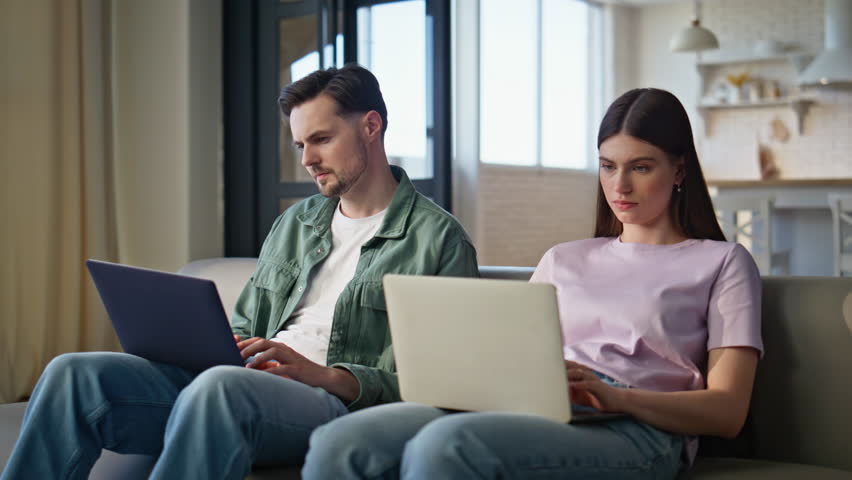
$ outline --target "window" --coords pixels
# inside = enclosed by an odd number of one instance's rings
[[[426,122],[427,118],[426,51],[426,6],[424,0],[407,0],[358,8],[358,63],[369,69],[380,79],[383,95],[388,111],[388,129],[385,140],[385,149],[391,163],[403,167],[412,179],[429,178],[433,176],[431,159],[427,155]]]
[[[583,169],[594,166],[595,148],[593,140],[602,108],[602,12],[598,5],[577,0],[533,0],[520,6],[516,0],[481,0],[480,9],[480,149],[482,161],[495,164]]]

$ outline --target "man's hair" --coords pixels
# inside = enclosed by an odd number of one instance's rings
[[[293,109],[317,97],[322,94],[326,94],[335,100],[338,106],[338,115],[343,116],[352,113],[366,113],[372,110],[377,112],[380,116],[382,121],[382,135],[388,129],[387,110],[377,79],[370,71],[355,63],[350,63],[338,69],[334,67],[323,70],[318,70],[283,88],[278,101],[283,116],[289,117]]]

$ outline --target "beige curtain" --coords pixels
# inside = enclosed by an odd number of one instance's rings
[[[0,402],[15,401],[27,397],[47,362],[59,353],[86,350],[117,350],[119,346],[83,263],[87,257],[118,261],[113,180],[109,0],[1,0],[0,5],[0,179],[1,266],[0,299]]]

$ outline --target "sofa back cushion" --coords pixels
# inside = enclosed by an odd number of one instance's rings
[[[762,328],[766,354],[759,364],[748,424],[742,435],[751,447],[751,456],[763,459],[822,465],[841,469],[852,470],[849,440],[852,433],[852,334],[843,315],[843,307],[852,292],[852,278],[810,277],[763,277]]]
[[[217,287],[226,314],[230,320],[236,302],[244,287],[248,282],[254,272],[257,262],[257,258],[233,257],[227,258],[212,258],[193,261],[183,267],[178,273],[185,275],[213,280]]]

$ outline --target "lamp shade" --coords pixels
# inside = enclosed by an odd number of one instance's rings
[[[719,49],[719,42],[715,35],[709,30],[701,26],[699,20],[694,20],[692,25],[681,30],[674,35],[670,42],[670,50],[674,52],[690,52],[713,49]]]

